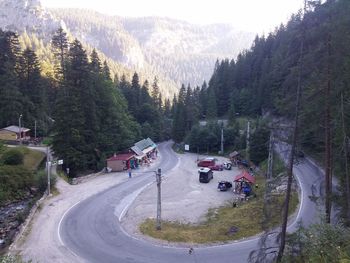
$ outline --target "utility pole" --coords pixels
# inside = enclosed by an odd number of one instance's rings
[[[221,124],[221,153],[223,156],[224,152],[224,141],[223,126],[223,121]]]
[[[37,122],[35,119],[35,140],[36,142],[37,134]]]
[[[273,168],[273,130],[271,130],[270,134],[269,147],[268,164],[267,175],[267,179],[271,179],[272,178]]]
[[[19,143],[22,144],[22,133],[21,122],[22,114],[20,114],[19,117]]]
[[[48,196],[50,196],[50,170],[51,166],[50,159],[49,150],[49,146],[47,146],[47,178],[48,182],[47,180],[48,187],[47,185],[48,189]]]
[[[157,188],[158,192],[157,197],[157,215],[156,228],[157,230],[161,230],[161,170],[160,167],[156,173]]]
[[[249,164],[250,158],[250,122],[248,119],[247,126],[247,130],[246,145],[246,157]]]

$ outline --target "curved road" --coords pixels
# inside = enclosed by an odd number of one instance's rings
[[[136,177],[76,204],[67,211],[62,219],[58,230],[62,244],[75,254],[88,262],[119,263],[129,262],[138,263],[149,263],[208,262],[246,262],[250,252],[258,247],[259,238],[255,237],[245,240],[220,246],[197,247],[191,256],[188,252],[188,247],[172,247],[156,245],[130,236],[122,229],[119,221],[128,207],[141,190],[155,181],[155,172],[149,171],[142,176]],[[297,226],[297,221],[301,221],[306,226],[317,221],[319,217],[317,207],[309,197],[321,195],[320,188],[323,178],[322,173],[310,160],[306,159],[301,163],[296,165],[294,171],[301,188],[301,198],[300,207],[297,216],[289,226],[287,231],[294,231]],[[175,168],[179,161],[171,148],[171,143],[167,142],[159,145],[159,150],[161,154],[161,165],[163,176],[168,171]],[[277,151],[284,155],[287,151],[288,146],[280,143],[277,147]],[[153,171],[159,167],[152,167]]]

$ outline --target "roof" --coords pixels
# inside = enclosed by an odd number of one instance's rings
[[[152,151],[155,147],[154,146],[150,146],[148,147],[142,151],[145,155],[146,154]]]
[[[203,167],[199,169],[198,168],[198,172],[202,172],[207,173],[212,169],[205,167],[206,168]]]
[[[14,125],[10,126],[7,127],[1,129],[3,130],[10,131],[10,132],[19,133],[19,130],[21,130],[21,132],[26,132],[30,131],[30,129],[23,127],[21,127],[21,129],[17,126]]]
[[[203,161],[216,161],[216,158],[212,157],[207,157],[202,160]]]
[[[250,183],[255,183],[255,178],[246,171],[243,171],[242,173],[236,176],[234,181],[236,182],[239,181],[246,181]]]
[[[235,151],[231,153],[230,152],[229,157],[231,157],[231,158],[239,155],[239,152]]]
[[[150,147],[156,148],[156,144],[149,138],[146,139],[144,139],[136,143],[135,142],[135,146],[141,150],[142,151],[147,148]]]
[[[122,154],[118,154],[113,156],[108,159],[107,160],[107,161],[111,161],[120,160],[125,161],[129,160],[134,157],[134,153],[126,153]]]
[[[132,148],[131,146],[131,150],[136,154],[139,156],[143,156],[145,154],[141,151],[143,150],[140,150],[137,146],[133,146]]]

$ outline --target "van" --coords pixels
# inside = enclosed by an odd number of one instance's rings
[[[197,165],[199,167],[204,167],[215,166],[216,162],[216,160],[217,159],[213,158],[208,157],[208,158],[203,159],[198,162]]]
[[[209,183],[212,178],[213,180],[213,171],[211,169],[207,168],[201,168],[198,170],[199,176],[199,182],[202,183]]]

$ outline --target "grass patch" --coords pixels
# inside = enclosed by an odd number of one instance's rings
[[[180,222],[174,222],[162,221],[162,231],[157,231],[155,227],[155,219],[148,219],[140,225],[140,231],[144,234],[159,239],[175,242],[198,243],[200,244],[218,242],[226,242],[243,238],[255,235],[263,231],[262,227],[263,209],[264,177],[257,177],[257,181],[259,188],[255,190],[257,197],[237,205],[238,207],[233,208],[231,203],[226,204],[225,206],[214,209],[209,209],[205,222],[198,224],[184,224]],[[271,226],[277,226],[281,221],[281,209],[284,199],[284,195],[276,195],[274,198],[276,208],[271,215]],[[295,191],[292,196],[290,206],[290,214],[296,210],[298,203],[298,195]]]
[[[15,149],[22,153],[24,155],[23,162],[24,167],[32,171],[37,170],[40,165],[44,159],[45,158],[45,154],[42,152],[34,150],[24,147],[15,147],[17,148],[9,147],[5,147],[5,148],[0,156],[0,157],[7,151],[11,149]]]
[[[24,154],[24,158],[23,163],[26,168],[30,170],[37,170],[40,164],[41,164],[45,157],[45,155],[44,153],[39,151],[33,150],[27,148],[21,147],[21,151],[23,149],[26,153]]]

